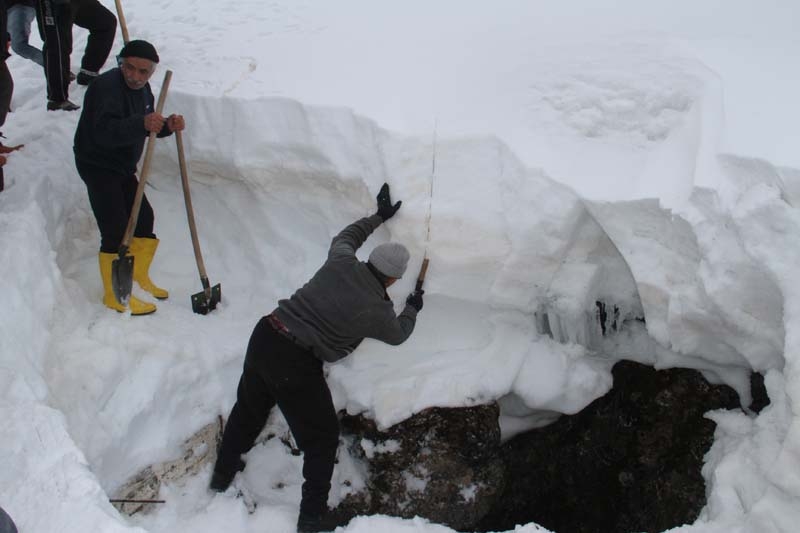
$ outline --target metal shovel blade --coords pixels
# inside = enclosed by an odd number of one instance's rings
[[[192,308],[195,313],[204,315],[215,309],[217,305],[221,300],[221,284],[217,284],[210,288],[209,294],[204,290],[191,296]]]
[[[134,257],[128,255],[112,260],[112,289],[117,302],[127,306],[132,289],[133,277]]]

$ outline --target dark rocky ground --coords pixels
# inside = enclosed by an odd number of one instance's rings
[[[473,528],[480,531],[513,529],[515,524],[532,521],[559,533],[607,533],[660,532],[695,520],[706,502],[705,484],[701,474],[704,456],[711,447],[716,424],[703,416],[709,409],[740,409],[738,395],[728,386],[709,384],[698,371],[685,369],[658,370],[637,363],[622,361],[613,367],[614,388],[576,415],[562,417],[553,424],[516,437],[502,446],[501,454],[508,473],[504,490],[493,509]],[[752,407],[759,410],[767,403],[763,382],[758,375],[754,375],[753,392],[756,399]]]
[[[346,500],[335,511],[343,521],[358,514],[385,514],[404,517],[422,516],[461,531],[513,531],[515,524],[536,522],[558,533],[608,533],[659,532],[694,521],[705,504],[705,485],[701,473],[703,458],[712,444],[715,424],[703,415],[711,409],[740,409],[738,395],[727,386],[709,384],[698,371],[683,369],[657,370],[637,363],[623,361],[614,365],[614,388],[575,416],[563,416],[551,425],[518,436],[501,444],[496,404],[456,409],[431,408],[385,431],[379,431],[370,419],[346,416],[342,420],[343,435],[350,443],[349,452],[366,464],[369,472],[368,489]],[[754,411],[768,404],[760,376],[753,375]]]

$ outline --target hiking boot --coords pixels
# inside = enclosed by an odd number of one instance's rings
[[[47,111],[61,110],[68,111],[73,111],[78,109],[81,107],[68,100],[65,100],[61,102],[49,101],[47,103]]]
[[[235,468],[231,471],[215,468],[210,481],[209,488],[213,491],[222,493],[228,489],[237,473],[244,470],[245,466],[245,462],[243,460],[239,459]]]
[[[98,76],[97,72],[88,71],[81,69],[76,78],[77,84],[87,86]]]

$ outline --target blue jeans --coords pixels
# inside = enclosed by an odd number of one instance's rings
[[[10,35],[12,50],[20,56],[31,60],[43,67],[43,58],[42,51],[32,46],[28,43],[31,25],[36,15],[36,11],[33,7],[17,4],[7,9],[7,28]]]

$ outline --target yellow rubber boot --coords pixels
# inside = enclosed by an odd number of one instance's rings
[[[104,288],[104,293],[103,302],[106,306],[119,312],[124,312],[128,309],[116,300],[113,292],[112,283],[112,263],[118,256],[119,254],[99,252],[99,260],[100,270]],[[128,304],[132,315],[144,315],[152,313],[156,311],[156,306],[150,303],[144,302],[132,295],[130,295]]]
[[[149,269],[152,262],[160,240],[153,238],[142,238],[134,237],[131,242],[129,250],[135,259],[134,262],[133,279],[140,285],[142,289],[150,293],[158,299],[166,299],[169,295],[168,291],[155,285],[149,277]]]

